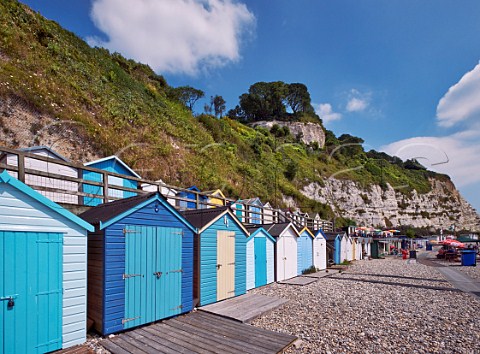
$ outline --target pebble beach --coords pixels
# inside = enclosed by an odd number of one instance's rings
[[[306,286],[295,286],[274,283],[253,291],[257,293],[284,298],[290,301],[281,307],[254,320],[252,325],[271,330],[289,333],[301,338],[298,344],[288,349],[287,353],[480,353],[480,298],[457,290],[433,267],[427,266],[414,261],[403,260],[398,257],[389,257],[382,259],[357,261],[340,273],[326,277]],[[479,269],[471,266],[468,270],[461,270],[473,277],[478,277]]]

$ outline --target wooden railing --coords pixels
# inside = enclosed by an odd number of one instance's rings
[[[332,231],[332,222],[310,218],[294,213],[278,209],[249,204],[229,198],[214,196],[192,190],[157,182],[116,173],[82,165],[82,164],[55,159],[28,152],[0,147],[0,171],[5,169],[29,186],[57,202],[64,204],[83,205],[89,205],[88,201],[95,200],[99,203],[103,203],[124,198],[120,194],[128,193],[137,195],[147,193],[141,186],[150,185],[159,192],[171,190],[175,190],[177,194],[162,193],[172,206],[180,210],[213,208],[221,205],[217,203],[211,203],[211,198],[220,201],[222,206],[229,206],[242,222],[248,224],[264,224],[291,221],[300,226],[306,226],[314,230],[322,229],[326,231]],[[108,182],[114,178],[130,181],[138,187],[132,188]],[[98,176],[99,181],[91,180],[86,177],[90,172]],[[69,171],[72,176],[57,172],[59,168]],[[192,198],[178,195],[179,191],[195,197]],[[39,163],[45,165],[42,169],[31,166]],[[94,194],[91,187],[98,188]]]

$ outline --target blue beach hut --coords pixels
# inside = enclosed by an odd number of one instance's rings
[[[208,203],[208,197],[199,193],[201,192],[199,188],[195,186],[192,186],[186,189],[188,190],[178,192],[177,197],[188,199],[188,201],[184,200],[177,200],[178,205],[181,210],[194,209],[204,209],[208,207],[206,203]],[[198,208],[197,205],[197,196],[198,198]],[[198,193],[192,193],[196,191]]]
[[[181,214],[198,230],[195,260],[197,266],[194,283],[194,292],[195,300],[202,306],[246,293],[246,244],[248,232],[231,211],[228,207],[217,207],[219,208],[185,211]]]
[[[274,258],[275,238],[270,235],[263,227],[257,226],[246,227],[250,234],[247,240],[246,253],[247,251],[247,290],[259,287],[274,282],[274,269],[275,265]]]
[[[95,232],[88,234],[88,287],[89,291],[88,306],[88,317],[94,321],[94,328],[103,335],[113,333],[190,311],[193,307],[193,253],[195,228],[182,217],[166,200],[160,193],[156,192],[120,200],[100,205],[87,211],[79,216],[96,226]]]
[[[137,189],[137,182],[126,177],[142,178],[137,173],[124,162],[116,156],[112,155],[101,159],[90,162],[84,164],[84,166],[95,168],[106,171],[124,175],[125,178],[114,176],[108,176],[108,186],[119,186],[133,189]],[[137,193],[132,191],[124,191],[113,188],[109,188],[108,192],[108,196],[118,199],[126,198],[137,195]],[[83,179],[88,181],[103,182],[103,174],[91,171],[83,170]],[[103,188],[100,186],[85,184],[83,186],[83,192],[99,195],[103,195]],[[84,205],[91,206],[95,206],[103,203],[102,198],[88,197],[84,197]]]
[[[263,220],[263,204],[259,197],[252,198],[243,200],[239,200],[234,204],[237,208],[236,214],[239,218],[242,223],[249,224],[260,224],[264,223]]]
[[[329,245],[334,248],[333,255],[333,263],[338,264],[342,263],[342,235],[337,233],[324,232],[324,236],[326,240],[328,245]]]
[[[87,231],[93,231],[93,226],[73,214],[3,171],[0,175],[0,353],[42,353],[70,347],[85,342],[86,338],[87,278],[86,266],[87,262]]]
[[[313,241],[315,237],[311,231],[305,226],[299,233],[300,237],[299,235],[297,246],[297,275],[302,275],[303,271],[313,266]]]

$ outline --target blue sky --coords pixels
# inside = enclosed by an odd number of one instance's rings
[[[28,5],[94,45],[103,46],[150,65],[173,86],[188,85],[204,90],[207,97],[218,94],[225,98],[229,109],[238,104],[238,96],[247,91],[250,85],[259,81],[301,82],[308,86],[316,110],[323,119],[326,127],[338,135],[346,133],[362,137],[365,141],[365,148],[383,150],[401,157],[416,157],[429,168],[449,174],[468,201],[480,210],[480,38],[480,1],[476,0],[307,0],[244,1],[214,0],[94,0],[71,1],[49,0],[22,0]],[[199,102],[195,108],[200,112],[204,102]]]

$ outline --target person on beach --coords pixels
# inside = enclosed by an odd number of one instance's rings
[[[408,251],[408,250],[404,248],[404,250],[403,248],[401,252],[402,254],[402,259],[405,260],[407,259]]]

